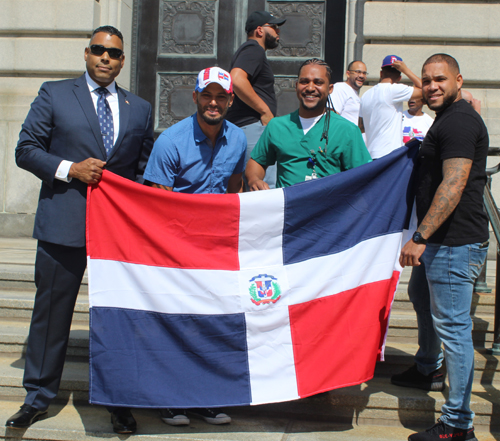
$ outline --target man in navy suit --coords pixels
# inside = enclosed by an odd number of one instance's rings
[[[27,347],[25,370],[23,382],[27,395],[21,409],[6,422],[6,427],[25,428],[44,416],[52,399],[57,395],[62,374],[75,302],[86,266],[85,230],[87,185],[99,182],[104,168],[126,178],[140,182],[153,144],[151,105],[144,100],[118,87],[115,80],[124,65],[123,38],[121,32],[110,26],[102,26],[93,32],[89,46],[85,49],[86,73],[77,79],[43,83],[23,125],[16,151],[16,164],[39,177],[42,181],[33,235],[38,241],[35,269],[36,294]],[[129,409],[110,409],[114,430],[118,433],[134,433],[137,427]]]

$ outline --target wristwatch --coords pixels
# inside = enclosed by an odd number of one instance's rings
[[[420,232],[415,232],[413,235],[412,240],[417,244],[426,244],[427,242],[427,240],[423,238]]]

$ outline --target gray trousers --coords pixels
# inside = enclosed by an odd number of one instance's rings
[[[245,133],[247,140],[247,149],[245,161],[245,168],[247,163],[251,156],[251,153],[265,129],[265,128],[260,121],[258,122],[241,127],[241,128]],[[276,187],[276,175],[277,169],[276,165],[272,165],[267,168],[266,173],[264,180],[269,186],[272,189]],[[245,189],[248,190],[248,184],[244,178],[245,182]]]

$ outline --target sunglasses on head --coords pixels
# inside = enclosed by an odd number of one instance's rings
[[[110,58],[117,59],[119,59],[123,54],[123,50],[116,48],[109,48],[102,46],[104,45],[100,45],[92,44],[94,45],[90,45],[90,51],[93,55],[100,56],[104,54],[104,52],[107,52]]]

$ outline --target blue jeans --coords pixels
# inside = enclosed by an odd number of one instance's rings
[[[260,121],[255,123],[254,123],[241,127],[245,134],[247,139],[247,149],[245,161],[245,168],[247,163],[251,156],[251,153],[265,129],[265,128]],[[274,189],[276,185],[276,178],[277,166],[273,165],[266,168],[266,174],[264,180],[269,186],[272,189]],[[246,180],[245,178],[245,186],[248,187]]]
[[[421,258],[421,265],[413,268],[408,288],[409,297],[417,314],[419,347],[415,360],[420,372],[426,375],[441,367],[443,359],[442,342],[447,366],[449,388],[449,396],[442,408],[442,421],[451,426],[464,429],[472,427],[474,414],[470,409],[470,399],[474,370],[474,350],[472,338],[472,322],[470,312],[474,282],[478,276],[485,261],[488,247],[480,248],[481,244],[474,244],[452,247],[436,244],[428,244]]]

